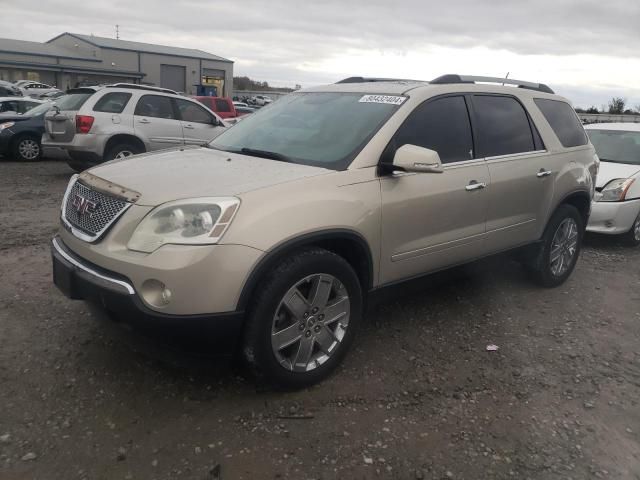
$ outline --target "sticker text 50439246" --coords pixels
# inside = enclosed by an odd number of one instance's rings
[[[358,101],[361,103],[379,103],[386,104],[401,105],[405,101],[407,97],[401,96],[377,95],[365,95]]]

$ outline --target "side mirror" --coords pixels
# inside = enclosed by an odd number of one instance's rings
[[[443,168],[439,155],[436,151],[410,144],[406,144],[396,150],[393,160],[393,166],[394,170],[399,170],[404,172],[425,173],[443,173]]]

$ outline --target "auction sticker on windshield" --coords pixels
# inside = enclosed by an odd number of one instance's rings
[[[386,104],[401,105],[405,101],[407,97],[399,96],[377,95],[365,95],[358,101],[361,103],[379,103]]]

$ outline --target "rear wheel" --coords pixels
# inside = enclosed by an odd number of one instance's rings
[[[633,224],[632,228],[627,233],[623,235],[626,243],[631,246],[640,246],[640,213],[639,213]]]
[[[23,135],[14,141],[13,150],[13,154],[16,159],[23,161],[36,161],[40,159],[42,155],[42,150],[40,142],[37,137],[30,135]]]
[[[332,372],[339,364],[349,349],[362,313],[362,292],[357,275],[348,263],[341,257],[329,251],[317,248],[301,250],[284,260],[266,276],[257,288],[249,313],[244,338],[243,352],[246,361],[256,376],[270,383],[287,388],[300,388],[316,383]]]
[[[559,207],[551,218],[546,228],[542,239],[528,265],[530,271],[534,280],[541,285],[547,287],[556,287],[565,282],[571,274],[578,260],[584,233],[584,223],[582,217],[577,209],[571,205],[564,204]]]
[[[107,161],[117,159],[123,159],[136,154],[143,153],[144,150],[140,148],[140,147],[130,143],[120,143],[113,146],[108,149],[104,156],[104,160]]]

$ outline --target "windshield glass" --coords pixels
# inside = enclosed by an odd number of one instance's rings
[[[53,104],[54,103],[48,102],[37,106],[27,111],[24,115],[25,117],[28,116],[36,116],[45,113],[50,109],[51,109]]]
[[[88,91],[80,93],[74,93],[62,96],[57,99],[53,104],[57,106],[61,111],[71,111],[78,110],[84,103],[94,92],[92,91]]]
[[[586,130],[595,149],[601,161],[640,165],[640,132],[634,132],[624,131],[587,129]]]
[[[374,101],[360,102],[366,96],[361,93],[347,93],[317,92],[292,94],[282,98],[248,117],[223,133],[210,143],[210,147],[226,151],[242,153],[243,148],[247,154],[338,170],[345,169],[366,143],[399,106],[391,103],[378,103]],[[398,99],[401,97],[385,97]]]

